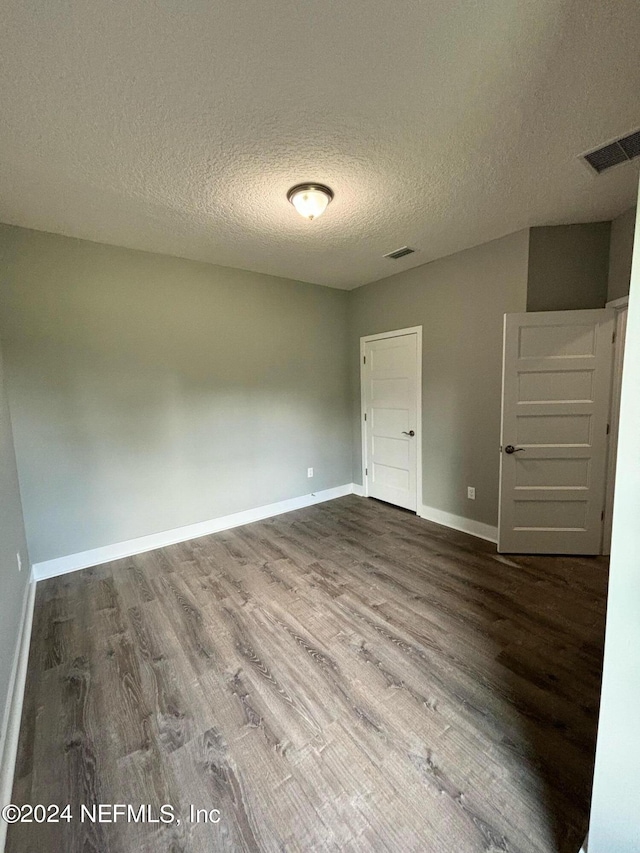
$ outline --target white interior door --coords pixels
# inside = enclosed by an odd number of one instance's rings
[[[499,533],[498,551],[518,553],[599,554],[601,550],[607,450],[607,426],[611,385],[614,313],[609,309],[578,311],[544,312],[505,315],[504,338],[500,492]]]
[[[417,511],[419,444],[420,439],[418,410],[420,361],[419,331],[407,331],[362,339],[363,440],[365,476],[365,494],[411,510]]]

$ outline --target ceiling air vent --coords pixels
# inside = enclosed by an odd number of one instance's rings
[[[630,134],[589,153],[582,155],[583,159],[599,174],[614,166],[631,160],[640,155],[640,129]]]
[[[415,252],[415,250],[409,247],[405,246],[389,253],[384,255],[383,257],[390,259],[396,260]]]

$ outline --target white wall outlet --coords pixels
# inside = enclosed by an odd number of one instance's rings
[[[20,572],[22,568],[21,554],[18,552],[16,554],[18,569],[19,573]]]
[[[307,476],[308,478],[312,478],[314,475],[314,469],[311,467],[310,466],[307,470]]]
[[[467,495],[468,499],[473,500],[475,500],[476,496],[476,492],[475,487],[469,486],[467,488]]]

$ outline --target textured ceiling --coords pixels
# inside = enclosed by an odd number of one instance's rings
[[[634,0],[223,0],[4,0],[0,38],[0,221],[120,245],[160,252],[348,289],[530,225],[610,219],[634,203],[638,169],[632,162],[596,178],[575,156],[640,126],[640,2]],[[287,188],[305,179],[328,183],[337,194],[323,218],[306,223],[286,200]],[[408,243],[417,253],[394,263],[381,255]]]

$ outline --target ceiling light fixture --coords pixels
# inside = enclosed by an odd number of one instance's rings
[[[300,215],[307,219],[312,220],[322,215],[334,196],[333,191],[325,185],[312,183],[307,183],[294,186],[287,192],[287,198],[292,204]]]

